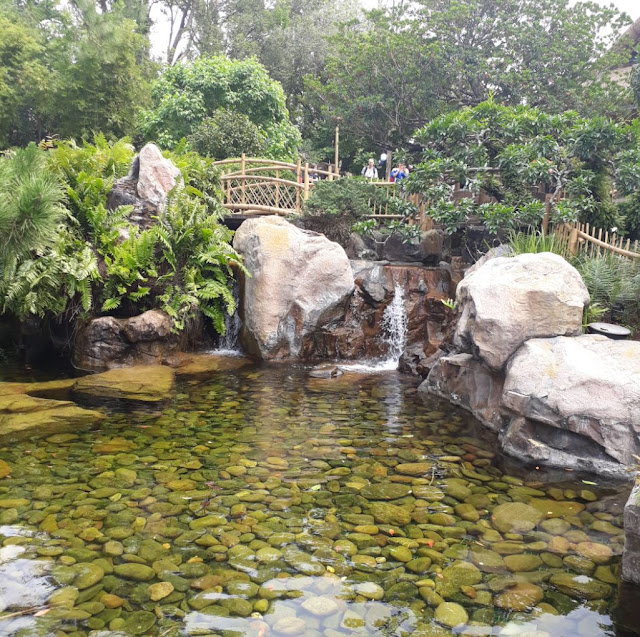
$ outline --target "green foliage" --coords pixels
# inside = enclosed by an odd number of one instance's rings
[[[245,115],[256,125],[267,140],[266,155],[272,158],[289,159],[294,157],[300,141],[299,130],[290,122],[282,87],[269,77],[264,67],[254,59],[238,61],[221,56],[199,58],[192,63],[179,64],[166,70],[153,87],[153,108],[143,113],[142,126],[145,137],[169,148],[176,146],[180,139],[193,133],[201,123],[221,108]]]
[[[383,228],[388,232],[400,234],[406,243],[420,234],[419,226],[406,223],[415,217],[418,209],[393,188],[390,193],[386,187],[376,186],[368,180],[359,177],[342,179],[335,181],[319,181],[314,187],[309,198],[305,203],[303,213],[303,222],[305,227],[311,230],[323,233],[332,240],[345,245],[352,231],[369,236],[376,229],[381,229],[376,221],[367,217],[372,214],[374,206],[378,209],[385,208],[388,215],[399,215],[401,219],[393,220]]]
[[[616,185],[624,195],[640,190],[640,170],[636,163],[640,153],[640,134],[637,125],[620,124],[606,118],[581,118],[574,111],[552,116],[529,106],[508,107],[490,100],[475,107],[445,114],[431,121],[415,134],[425,147],[424,160],[409,177],[407,186],[411,192],[419,192],[433,202],[431,214],[449,232],[455,231],[470,218],[479,217],[492,232],[539,225],[544,215],[544,208],[539,189],[553,196],[552,215],[556,221],[583,221],[605,229],[621,226],[622,220],[610,194]],[[477,206],[467,199],[454,206],[451,200],[453,182],[459,182],[474,194],[483,190],[497,201]]]
[[[152,308],[162,309],[173,318],[174,330],[180,331],[198,310],[210,318],[218,331],[224,332],[224,314],[236,310],[231,288],[234,264],[241,269],[240,258],[230,245],[233,233],[219,222],[224,212],[219,199],[218,174],[211,161],[181,147],[171,157],[183,173],[185,186],[170,202],[166,211],[150,229],[142,231],[128,221],[129,207],[122,207],[114,211],[106,210],[106,199],[115,179],[127,173],[134,151],[128,140],[110,142],[98,135],[95,144],[62,142],[46,153],[34,145],[0,160],[0,227],[10,239],[0,249],[2,310],[23,319],[31,314],[61,316],[71,319],[81,314],[117,311],[126,315]]]
[[[525,232],[516,232],[512,230],[508,236],[508,244],[511,249],[511,253],[513,256],[525,253],[535,253],[550,252],[564,256],[566,252],[566,244],[559,240],[556,234],[551,233],[544,235],[540,232],[536,230]]]
[[[64,192],[59,181],[45,170],[46,165],[43,152],[32,143],[28,148],[10,153],[5,159],[0,159],[0,233],[2,237],[0,244],[0,268],[5,271],[9,268],[9,264],[32,250],[48,245],[52,242],[64,211],[62,205]]]
[[[266,149],[266,139],[259,127],[250,120],[248,116],[240,113],[234,113],[225,109],[218,109],[212,116],[205,119],[198,125],[188,139],[189,143],[197,153],[217,160],[240,157],[243,152],[250,157],[260,157]]]
[[[368,12],[364,20],[354,20],[344,26],[331,40],[331,47],[323,73],[307,80],[306,103],[316,121],[324,120],[328,133],[339,120],[345,122],[343,135],[347,152],[372,146],[388,149],[406,145],[416,127],[421,126],[438,112],[478,105],[494,94],[497,101],[510,105],[528,104],[552,113],[573,109],[585,116],[601,114],[624,118],[632,112],[630,90],[612,79],[610,69],[627,60],[612,45],[628,19],[611,7],[601,7],[592,2],[561,0],[466,0],[462,2],[447,0],[421,0],[416,3],[395,3],[389,8]]]
[[[140,33],[135,22],[127,18],[122,5],[109,12],[100,12],[89,0],[79,0],[64,7],[49,5],[9,6],[0,4],[0,77],[0,148],[37,142],[49,135],[81,137],[90,135],[93,130],[100,130],[109,135],[120,136],[134,131],[139,110],[148,102],[148,80],[154,66],[147,57],[148,42]]]
[[[233,233],[221,224],[217,215],[211,214],[205,202],[181,192],[171,201],[167,211],[152,228],[139,232],[130,227],[130,236],[124,241],[117,241],[100,249],[106,266],[105,286],[101,294],[103,311],[111,311],[124,305],[137,307],[137,311],[156,307],[163,310],[173,319],[175,331],[180,331],[198,309],[211,319],[218,333],[224,333],[224,314],[235,312],[235,301],[229,285],[233,277],[232,265],[240,263],[240,258],[230,245]]]

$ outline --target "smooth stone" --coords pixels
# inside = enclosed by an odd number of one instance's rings
[[[451,628],[468,623],[469,618],[467,612],[461,605],[454,602],[442,602],[436,609],[434,615],[435,620],[441,624]]]
[[[530,554],[521,554],[517,555],[509,555],[504,558],[504,562],[509,570],[513,572],[533,571],[539,568],[543,564],[542,560],[539,556]]]
[[[152,601],[158,601],[170,595],[174,591],[174,587],[171,583],[167,582],[159,582],[149,586],[149,596]]]
[[[406,463],[400,464],[395,467],[395,471],[398,473],[413,476],[419,476],[428,474],[432,467],[432,463],[428,462],[418,462],[414,463]]]
[[[610,562],[613,557],[613,550],[608,546],[603,544],[592,542],[580,542],[575,546],[576,553],[590,560],[597,565],[601,565]]]
[[[3,460],[0,459],[0,479],[4,478],[10,475],[12,470],[11,466]]]
[[[571,597],[578,599],[594,600],[607,598],[611,595],[612,589],[608,584],[599,581],[585,575],[576,575],[569,573],[556,573],[549,579],[550,583],[555,586],[562,592]]]
[[[127,579],[137,581],[150,581],[156,576],[155,571],[150,567],[142,564],[130,563],[115,565],[114,570],[115,575]]]
[[[389,483],[379,483],[365,486],[360,492],[361,496],[369,500],[393,500],[405,497],[411,494],[411,487],[403,484]]]
[[[359,595],[368,599],[378,601],[384,599],[384,589],[379,585],[373,582],[363,582],[357,584],[353,586],[353,590]]]
[[[402,526],[409,524],[411,521],[411,514],[407,509],[394,505],[381,502],[375,502],[370,506],[369,511],[377,523],[384,524]]]
[[[315,616],[324,617],[336,613],[339,609],[338,604],[332,599],[328,597],[321,596],[317,597],[312,597],[304,601],[301,606],[305,610]]]
[[[470,555],[472,561],[483,571],[489,573],[495,573],[503,571],[505,567],[505,563],[502,557],[497,552],[490,550],[473,550]]]
[[[300,635],[304,634],[306,629],[306,624],[304,620],[294,616],[292,617],[284,617],[275,622],[272,629],[277,633],[287,636]]]
[[[92,563],[81,563],[73,567],[78,574],[74,580],[74,586],[80,590],[83,590],[89,588],[102,580],[105,574],[102,568]]]
[[[410,562],[413,556],[411,551],[407,548],[403,546],[393,546],[389,551],[390,556],[394,559],[401,562]]]
[[[149,631],[156,622],[157,618],[153,613],[146,611],[135,611],[127,618],[123,626],[124,632],[130,635],[144,635],[149,634]]]
[[[494,605],[500,608],[518,612],[522,612],[542,601],[544,594],[543,589],[534,584],[527,582],[518,582],[512,587],[505,590],[494,598]]]
[[[492,512],[491,519],[495,528],[502,533],[524,533],[534,529],[544,516],[539,510],[527,504],[516,502],[500,504]]]
[[[563,518],[569,516],[576,516],[585,509],[585,505],[579,502],[567,501],[559,501],[534,498],[529,501],[529,505],[537,510],[546,518]]]

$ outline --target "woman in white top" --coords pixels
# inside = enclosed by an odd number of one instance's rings
[[[361,173],[365,178],[376,179],[378,178],[378,172],[375,166],[373,157],[368,160],[368,165],[363,168]]]

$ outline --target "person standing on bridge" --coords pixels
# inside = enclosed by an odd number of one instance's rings
[[[362,176],[369,179],[378,179],[378,172],[373,158],[370,158],[367,165],[362,169]]]

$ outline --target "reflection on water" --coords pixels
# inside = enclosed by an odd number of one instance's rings
[[[567,481],[544,482],[541,473],[524,478],[498,468],[494,440],[480,437],[469,417],[437,400],[424,401],[415,394],[415,381],[394,373],[348,374],[332,379],[309,378],[304,368],[285,366],[248,367],[181,384],[171,402],[159,408],[114,411],[99,431],[57,435],[0,449],[0,458],[12,467],[11,475],[0,482],[0,634],[27,636],[187,635],[340,637],[346,635],[440,637],[453,634],[558,637],[615,635],[612,619],[622,541],[621,514],[627,485],[586,484],[574,475]]]

